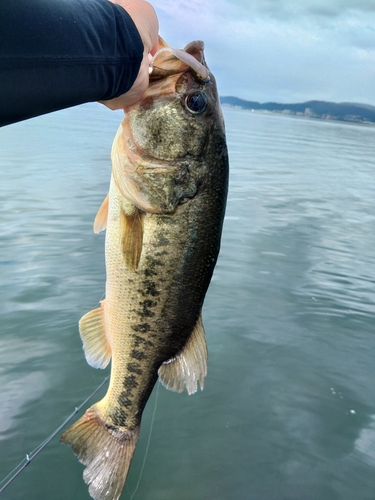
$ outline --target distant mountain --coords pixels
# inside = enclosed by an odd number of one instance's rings
[[[272,102],[262,103],[244,100],[233,96],[223,96],[220,103],[249,110],[268,112],[288,115],[329,120],[336,120],[359,123],[375,123],[375,106],[355,103],[337,103],[313,100],[302,103],[290,104],[284,104]]]

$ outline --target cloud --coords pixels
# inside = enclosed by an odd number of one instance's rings
[[[375,26],[373,22],[369,22],[368,16],[363,15],[361,16],[348,16],[337,23],[337,32],[340,42],[350,47],[358,48],[367,50],[371,52],[375,50]],[[375,22],[375,15],[373,16]]]
[[[374,70],[375,66],[375,2],[371,0],[298,0],[208,0],[204,2],[196,0],[155,0],[154,4],[160,17],[161,33],[167,42],[180,47],[194,39],[205,40],[207,61],[218,80],[221,93],[235,95],[252,100],[280,100],[293,103],[297,100],[320,99],[343,101],[354,100],[371,103],[375,102]]]
[[[299,19],[305,17],[309,18],[313,16],[324,18],[334,18],[339,17],[351,11],[356,12],[375,12],[375,5],[373,0],[330,0],[328,3],[327,0],[249,0],[245,1],[239,0],[228,0],[232,6],[243,9],[241,11],[261,16],[269,17],[280,20],[286,20]]]

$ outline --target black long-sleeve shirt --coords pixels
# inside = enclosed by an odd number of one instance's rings
[[[124,93],[132,87],[138,73],[143,53],[143,43],[133,21],[123,8],[106,0],[0,0],[0,126],[87,102],[112,99]]]

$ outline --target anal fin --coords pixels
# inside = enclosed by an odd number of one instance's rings
[[[121,214],[121,242],[123,255],[126,267],[130,270],[135,270],[138,266],[142,250],[143,236],[143,215],[137,207],[129,204],[133,209],[131,213],[128,206],[127,206],[125,211],[122,207]]]
[[[194,394],[198,389],[198,380],[203,391],[204,383],[204,379],[207,374],[207,348],[204,329],[201,316],[200,315],[193,331],[182,351],[175,356],[161,365],[158,371],[159,379],[166,388],[176,392],[183,392],[185,386],[189,395]]]
[[[108,342],[105,331],[104,314],[104,308],[105,300],[103,300],[100,307],[89,312],[82,317],[79,322],[79,329],[87,362],[95,368],[105,368],[108,364],[111,358],[111,349]]]

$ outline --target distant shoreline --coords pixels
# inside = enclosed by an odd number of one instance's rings
[[[231,107],[256,112],[274,114],[301,118],[316,119],[328,121],[337,121],[355,124],[371,125],[375,125],[375,106],[353,103],[337,103],[322,101],[309,101],[301,103],[289,104],[284,104],[272,102],[265,103],[261,103],[254,101],[249,101],[231,96],[225,96],[221,97],[221,104]]]

